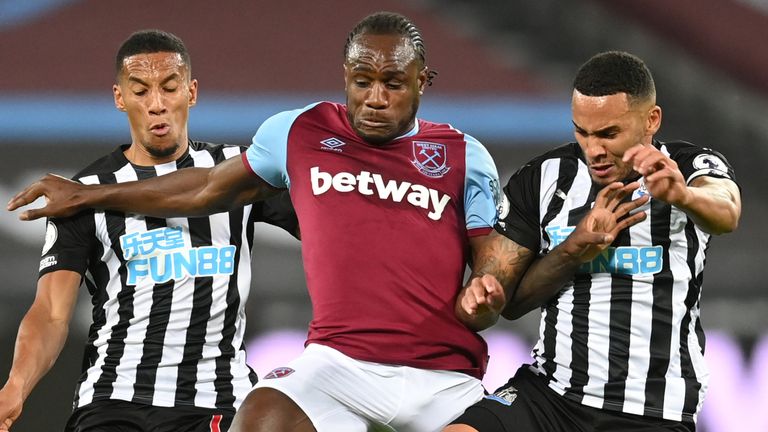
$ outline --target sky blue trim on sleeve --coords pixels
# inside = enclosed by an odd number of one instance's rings
[[[252,140],[251,146],[247,149],[246,156],[249,164],[254,173],[276,188],[290,188],[290,181],[287,170],[287,156],[288,136],[293,125],[298,116],[320,103],[316,102],[303,108],[279,113],[267,119],[258,129]]]
[[[500,196],[499,179],[497,169],[491,155],[479,141],[470,135],[465,134],[466,147],[465,156],[465,186],[464,201],[466,223],[467,229],[473,229],[494,226],[497,220],[497,207]]]

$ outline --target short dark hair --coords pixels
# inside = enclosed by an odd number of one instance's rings
[[[125,58],[135,55],[162,52],[178,53],[187,67],[187,71],[191,73],[191,60],[188,52],[182,40],[177,36],[171,33],[155,29],[146,29],[137,31],[132,34],[123,42],[118,51],[116,57],[116,73],[119,75],[122,70]]]
[[[580,67],[573,82],[573,88],[585,96],[605,96],[623,92],[627,94],[631,102],[642,101],[655,98],[656,91],[654,81],[650,71],[642,60],[636,56],[622,51],[608,51],[597,54],[591,58]]]
[[[399,35],[408,38],[412,44],[420,62],[423,68],[426,64],[426,51],[423,38],[420,31],[412,21],[406,17],[398,13],[382,11],[371,14],[361,20],[348,35],[344,48],[344,59],[346,60],[349,53],[349,49],[354,39],[360,34]],[[428,85],[432,85],[432,80],[437,73],[436,71],[428,71]]]

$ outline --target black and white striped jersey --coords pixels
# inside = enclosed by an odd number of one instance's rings
[[[711,237],[696,226],[684,212],[659,200],[652,200],[639,210],[648,213],[646,220],[621,232],[612,245],[593,261],[582,265],[568,285],[542,308],[539,339],[532,352],[535,370],[547,377],[552,389],[570,399],[592,407],[673,420],[695,421],[707,388],[708,371],[703,358],[704,342],[699,305],[706,251]],[[564,240],[591,208],[598,190],[592,181],[580,147],[571,142],[532,160],[512,176],[505,188],[497,230],[521,245],[544,255]],[[734,172],[724,157],[717,152],[682,142],[654,142],[655,146],[677,163],[687,182],[702,175],[734,179]],[[633,199],[647,192],[642,185],[633,195]]]
[[[213,408],[237,408],[258,378],[246,363],[244,347],[245,305],[250,288],[254,222],[265,221],[295,233],[297,224],[289,199],[284,195],[227,213],[220,213],[205,217],[164,219],[109,211],[86,211],[70,218],[49,219],[40,267],[40,275],[60,270],[70,270],[82,274],[92,298],[92,323],[84,354],[83,369],[75,397],[75,408],[97,400],[114,399],[165,407],[190,406]],[[189,151],[177,161],[149,167],[133,166],[124,156],[125,145],[98,160],[74,177],[84,184],[111,184],[159,176],[187,167],[211,167],[231,157],[239,157],[244,147],[190,141]]]

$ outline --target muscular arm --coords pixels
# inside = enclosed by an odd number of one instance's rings
[[[528,269],[502,314],[505,318],[516,319],[528,312],[546,303],[560,291],[571,279],[580,265],[593,259],[611,244],[619,232],[644,220],[647,215],[643,212],[632,212],[648,202],[648,196],[643,196],[632,201],[622,203],[623,199],[633,192],[640,184],[636,182],[625,185],[617,182],[604,187],[598,194],[591,211],[580,221],[571,234],[548,254],[534,262]]]
[[[139,181],[108,185],[84,185],[52,175],[48,175],[15,196],[8,204],[8,209],[12,210],[28,204],[41,196],[46,196],[47,205],[39,209],[30,209],[20,215],[21,220],[30,220],[42,217],[54,217],[70,216],[85,208],[101,208],[160,217],[187,216],[199,216],[236,209],[254,201],[264,199],[275,194],[279,191],[248,170],[241,158],[232,158],[212,168],[186,168],[166,175]]]
[[[467,283],[460,293],[455,306],[457,317],[468,327],[476,331],[480,331],[493,325],[498,319],[499,315],[511,293],[515,290],[524,273],[535,256],[534,252],[518,244],[495,231],[485,236],[474,237],[470,239],[470,245],[472,249],[472,273]]]
[[[728,179],[702,176],[694,179],[687,188],[687,198],[675,205],[682,210],[704,231],[711,234],[722,234],[731,232],[737,228],[741,212],[741,201],[740,192],[734,182]]]
[[[12,366],[8,380],[0,392],[0,431],[8,429],[21,413],[23,404],[35,386],[54,364],[67,338],[69,326],[82,276],[74,272],[62,270],[47,274],[39,278],[36,298],[20,325],[16,341]]]
[[[699,176],[687,184],[676,162],[650,145],[641,145],[628,149],[623,156],[623,161],[631,161],[635,170],[644,176],[646,188],[653,197],[668,203],[682,210],[703,230],[711,234],[721,234],[731,232],[737,228],[741,212],[741,200],[739,188],[732,180],[707,176]]]

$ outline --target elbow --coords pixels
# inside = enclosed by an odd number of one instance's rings
[[[501,315],[506,319],[512,321],[516,320],[524,316],[529,310],[525,310],[525,309],[519,306],[514,306],[510,304],[502,311]]]
[[[729,216],[726,220],[722,220],[719,224],[713,224],[708,231],[710,234],[717,235],[727,234],[733,232],[738,228],[740,216],[736,210],[730,212]]]

